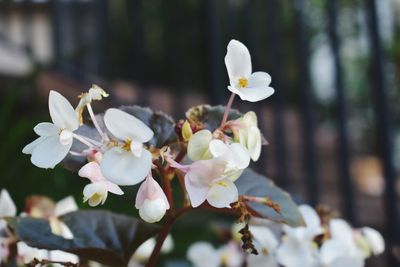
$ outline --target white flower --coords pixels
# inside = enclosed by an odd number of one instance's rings
[[[221,260],[219,252],[209,243],[205,242],[196,242],[189,247],[187,254],[187,258],[193,263],[194,267],[219,267],[220,265]]]
[[[73,142],[73,133],[79,126],[78,118],[72,106],[62,95],[55,91],[50,91],[49,100],[49,109],[51,118],[53,123],[46,122],[37,124],[33,130],[40,136],[31,143],[24,147],[22,152],[26,154],[31,154],[31,162],[35,165],[41,168],[53,168],[65,158],[71,147]]]
[[[353,231],[349,224],[345,221],[341,219],[332,219],[329,224],[329,227],[331,239],[328,240],[323,243],[320,250],[320,262],[321,266],[326,267],[338,267],[345,266],[360,267],[364,266],[364,262],[365,256],[363,252],[357,245],[354,238]]]
[[[257,161],[260,157],[262,145],[262,137],[259,127],[258,129],[257,117],[254,111],[248,112],[241,118],[236,121],[238,126],[233,128],[234,136],[236,141],[242,144],[247,150],[250,156],[253,161]]]
[[[383,238],[381,234],[376,230],[372,228],[368,227],[364,227],[361,229],[364,237],[373,255],[378,255],[384,252],[385,248],[385,243]]]
[[[238,243],[233,241],[228,242],[230,243],[224,245],[218,249],[220,260],[222,264],[220,265],[227,267],[241,267],[243,263],[244,259],[243,251],[240,247]]]
[[[317,266],[318,262],[317,257],[317,251],[316,247],[313,243],[313,239],[324,232],[318,214],[310,207],[306,205],[299,206],[299,210],[307,226],[293,228],[286,225],[283,228],[286,234],[286,235],[276,252],[278,263],[287,267],[297,267],[300,261],[304,267],[312,267]]]
[[[5,220],[1,219],[1,217],[13,217],[16,215],[17,211],[16,207],[12,199],[7,190],[3,189],[2,189],[0,193],[0,232],[7,224]]]
[[[79,170],[78,175],[85,178],[88,178],[91,182],[90,184],[86,185],[83,191],[84,198],[84,202],[88,201],[90,206],[96,206],[105,202],[109,192],[119,195],[122,195],[123,193],[119,186],[107,180],[103,175],[100,168],[99,164],[96,162],[90,162],[85,165]]]
[[[214,158],[218,158],[223,159],[226,163],[224,172],[224,176],[234,181],[240,176],[243,170],[249,166],[250,161],[250,157],[248,153],[244,147],[240,143],[235,143],[227,144],[218,139],[216,139],[211,141],[209,145],[209,149]]]
[[[104,153],[101,163],[101,169],[104,176],[113,183],[120,185],[134,185],[140,183],[150,171],[152,162],[152,156],[150,152],[144,148],[143,143],[150,141],[154,134],[152,130],[141,121],[135,117],[127,113],[117,109],[108,109],[104,116],[104,121],[107,128],[112,134],[123,142],[122,146],[113,147]]]
[[[159,184],[155,181],[150,172],[145,181],[141,185],[137,193],[135,205],[136,208],[139,209],[139,214],[141,218],[145,221],[150,223],[154,223],[160,221],[164,216],[166,212],[170,207],[166,196]]]
[[[274,89],[270,87],[271,76],[264,72],[256,72],[252,73],[252,66],[250,54],[246,46],[237,40],[231,40],[227,47],[227,53],[225,57],[225,61],[230,81],[230,86],[227,88],[233,93],[238,94],[241,99],[252,102],[256,102],[264,99],[270,96],[274,93]]]
[[[67,262],[78,263],[79,259],[76,255],[62,251],[58,250],[51,250],[39,249],[28,246],[27,244],[21,241],[17,243],[18,258],[21,263],[22,261],[22,264],[26,264],[30,262],[34,259],[43,260],[43,259],[56,261]]]
[[[83,121],[82,114],[85,107],[93,101],[95,100],[99,101],[100,100],[104,97],[108,97],[109,95],[107,92],[98,86],[94,84],[93,84],[89,91],[80,95],[80,100],[75,110],[79,119],[82,124]],[[88,111],[91,112],[91,111],[92,110]]]
[[[166,157],[171,167],[179,169],[186,173],[185,178],[185,186],[192,205],[193,207],[197,207],[207,200],[210,205],[219,208],[229,208],[231,203],[238,201],[238,190],[232,180],[224,176],[226,166],[226,162],[222,159],[218,158],[214,158],[209,160],[202,160],[196,161],[190,165],[182,165],[174,161],[170,157]]]
[[[156,244],[156,239],[154,238],[150,238],[140,245],[133,255],[131,261],[142,262],[146,262],[149,258]],[[161,248],[161,253],[164,254],[170,253],[173,249],[174,247],[174,243],[173,239],[171,235],[168,235],[163,244]]]
[[[279,244],[279,243],[272,231],[265,226],[250,225],[249,229],[252,234],[255,246],[259,254],[260,255],[255,255],[251,254],[247,256],[248,267],[256,267],[260,266],[269,267],[279,267],[275,257],[275,252]]]
[[[192,135],[192,136],[189,140],[187,150],[188,157],[193,161],[210,159],[213,157],[209,149],[209,145],[212,139],[213,139],[212,134],[209,130],[201,130]]]

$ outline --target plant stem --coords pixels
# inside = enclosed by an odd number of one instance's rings
[[[236,94],[234,93],[233,92],[229,99],[228,104],[226,106],[222,121],[220,127],[221,128],[223,128],[228,118],[229,113],[234,100]]]
[[[169,216],[166,223],[163,227],[158,235],[157,239],[156,244],[148,261],[145,266],[146,267],[155,267],[156,265],[161,248],[171,229],[175,220],[187,212],[193,210],[192,206],[188,206],[180,209],[173,215]]]
[[[98,123],[92,108],[90,103],[87,103],[86,106],[89,114],[96,129],[100,135],[103,141],[104,139],[105,141],[105,135]]]

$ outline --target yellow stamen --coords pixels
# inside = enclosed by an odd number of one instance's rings
[[[130,151],[131,149],[131,145],[132,141],[131,139],[127,139],[122,146],[123,149],[127,151]]]
[[[248,79],[244,78],[239,78],[238,83],[239,87],[244,88],[246,88],[247,87],[249,83]]]
[[[228,184],[226,182],[222,181],[218,182],[217,184],[223,187],[228,187]]]

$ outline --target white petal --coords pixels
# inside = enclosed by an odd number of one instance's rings
[[[141,154],[143,150],[143,144],[141,142],[133,141],[135,140],[131,141],[131,143],[130,147],[131,151],[136,157],[140,157]]]
[[[264,250],[262,249],[267,249],[269,253],[271,253],[275,251],[279,244],[279,241],[271,230],[265,226],[262,226],[250,225],[249,229],[252,234],[255,241],[256,248],[260,251]]]
[[[108,180],[118,185],[134,185],[139,183],[144,180],[147,175],[151,169],[152,160],[152,156],[150,152],[146,150],[143,151],[140,157],[134,156],[131,152],[123,150],[117,147],[111,149],[104,153],[100,166],[103,174]]]
[[[289,238],[283,242],[276,252],[276,258],[278,263],[286,267],[299,267],[300,261],[302,267],[317,267],[318,265],[316,254],[312,247],[311,242],[304,241],[302,242],[297,242],[296,240]]]
[[[156,244],[156,242],[155,238],[150,238],[140,245],[133,255],[133,259],[137,260],[138,261],[147,261],[151,254]]]
[[[57,92],[52,90],[49,95],[49,107],[50,115],[54,124],[60,128],[67,129],[72,131],[76,130],[79,126],[79,120],[77,115],[74,109],[67,99]]]
[[[132,115],[118,109],[112,108],[107,110],[104,116],[104,121],[107,128],[114,136],[122,140],[126,140],[139,141],[143,143],[148,142],[152,138],[154,134],[152,130],[148,126],[138,119]]]
[[[373,254],[376,255],[383,253],[385,249],[385,243],[383,238],[381,234],[376,230],[372,228],[368,227],[363,227],[362,230],[364,236]]]
[[[108,191],[114,194],[119,195],[123,195],[124,193],[122,189],[117,185],[109,181],[104,181],[104,182],[106,185]]]
[[[261,267],[259,266],[266,267],[279,267],[279,266],[273,254],[265,255],[255,255],[249,254],[247,258],[247,267]]]
[[[242,100],[244,100],[252,102],[257,102],[267,98],[273,94],[274,93],[274,89],[273,88],[266,86],[262,86],[264,87],[247,87],[242,89],[238,89],[236,92]]]
[[[231,156],[229,146],[220,140],[218,139],[214,139],[216,140],[212,140],[209,144],[209,148],[211,153],[214,157],[228,156]]]
[[[236,87],[237,79],[242,78],[248,78],[252,71],[252,67],[250,54],[246,46],[240,42],[236,40],[231,40],[227,47],[227,53],[225,57],[225,62],[228,73],[230,80],[231,86]]]
[[[249,111],[243,116],[242,121],[248,127],[253,127],[251,126],[258,127],[258,121],[256,113],[252,111]]]
[[[214,249],[212,245],[206,242],[199,242],[192,244],[189,248],[187,254],[187,258],[192,262],[195,267],[219,267],[220,265],[220,259],[218,251]]]
[[[256,127],[251,127],[248,129],[247,138],[247,148],[250,155],[253,161],[257,161],[259,158],[261,153],[262,143],[262,139],[260,130]]]
[[[352,243],[354,242],[353,235],[353,231],[351,227],[347,222],[342,219],[332,219],[329,224],[329,228],[331,236],[333,239],[337,239],[347,241],[348,243]]]
[[[192,181],[191,177],[187,174],[186,173],[185,180],[185,187],[187,191],[191,204],[194,208],[199,206],[206,200],[209,189],[209,187],[207,186],[202,186]]]
[[[70,196],[67,197],[61,200],[56,203],[54,211],[56,216],[61,216],[66,214],[70,212],[77,211],[78,209],[78,207],[74,197]]]
[[[172,249],[173,251],[175,244],[174,246],[174,241],[171,235],[169,234],[165,240],[162,246],[161,251],[161,252],[165,254],[168,253],[172,252]]]
[[[213,158],[209,150],[209,146],[210,142],[212,139],[212,133],[208,130],[202,130],[197,132],[191,137],[189,141],[187,150],[188,156],[191,160],[195,161],[200,160],[205,160]]]
[[[231,203],[236,202],[238,199],[238,192],[237,188],[233,182],[230,180],[227,179],[220,181],[213,185],[210,189],[207,196],[207,200],[209,204],[217,208],[223,208],[227,207],[229,208]]]
[[[73,142],[73,133],[70,131],[66,129],[64,129],[64,131],[63,129],[59,135],[59,142],[63,145],[68,145]]]
[[[264,72],[255,72],[253,73],[252,73],[249,79],[249,83],[248,87],[251,88],[256,87],[260,87],[269,86],[271,82],[271,77],[268,73]]]
[[[244,148],[242,144],[236,143],[234,143],[230,145],[230,149],[232,157],[232,162],[233,164],[236,168],[241,170],[247,168],[249,165],[250,161],[250,157],[248,151]]]
[[[36,125],[34,128],[35,133],[39,135],[40,136],[50,136],[59,134],[60,130],[60,128],[55,125],[55,124],[47,122],[43,122]]]
[[[316,212],[313,208],[307,205],[299,205],[299,210],[306,224],[307,233],[308,237],[312,239],[314,237],[317,235],[321,234],[323,231],[320,218]]]
[[[3,189],[2,188],[0,195],[0,217],[8,217],[6,216],[12,217],[16,215],[17,211],[16,207],[12,199],[7,190]]]
[[[46,137],[39,143],[35,146],[32,152],[31,162],[38,167],[43,168],[53,168],[59,163],[63,160],[68,153],[72,145],[72,142],[66,145],[60,144],[58,135]]]
[[[158,198],[153,200],[147,199],[145,200],[142,206],[139,210],[139,214],[141,218],[145,221],[149,223],[154,223],[160,221],[164,216],[166,212],[167,208],[167,204],[164,199]]]
[[[25,154],[32,154],[33,151],[36,147],[38,145],[46,139],[46,137],[39,137],[24,147],[22,151]]]
[[[326,240],[322,245],[320,251],[320,259],[323,264],[331,267],[331,263],[335,261],[336,259],[341,258],[347,256],[347,250],[346,245],[341,242],[340,240],[336,239],[329,239],[331,240]]]
[[[84,198],[84,202],[88,201],[88,204],[93,207],[104,203],[106,200],[108,193],[107,189],[104,183],[102,182],[95,182],[97,183],[93,183],[86,185],[83,191]]]

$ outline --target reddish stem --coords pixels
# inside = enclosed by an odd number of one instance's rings
[[[161,248],[171,229],[175,220],[187,212],[193,210],[192,206],[188,206],[180,209],[176,212],[176,214],[169,216],[166,223],[163,227],[158,235],[157,239],[156,244],[148,261],[145,266],[146,267],[155,267],[156,265]]]
[[[226,122],[228,118],[229,112],[233,103],[234,99],[236,94],[234,93],[233,92],[229,99],[228,104],[226,106],[222,121],[220,126],[221,130],[225,125]]]

